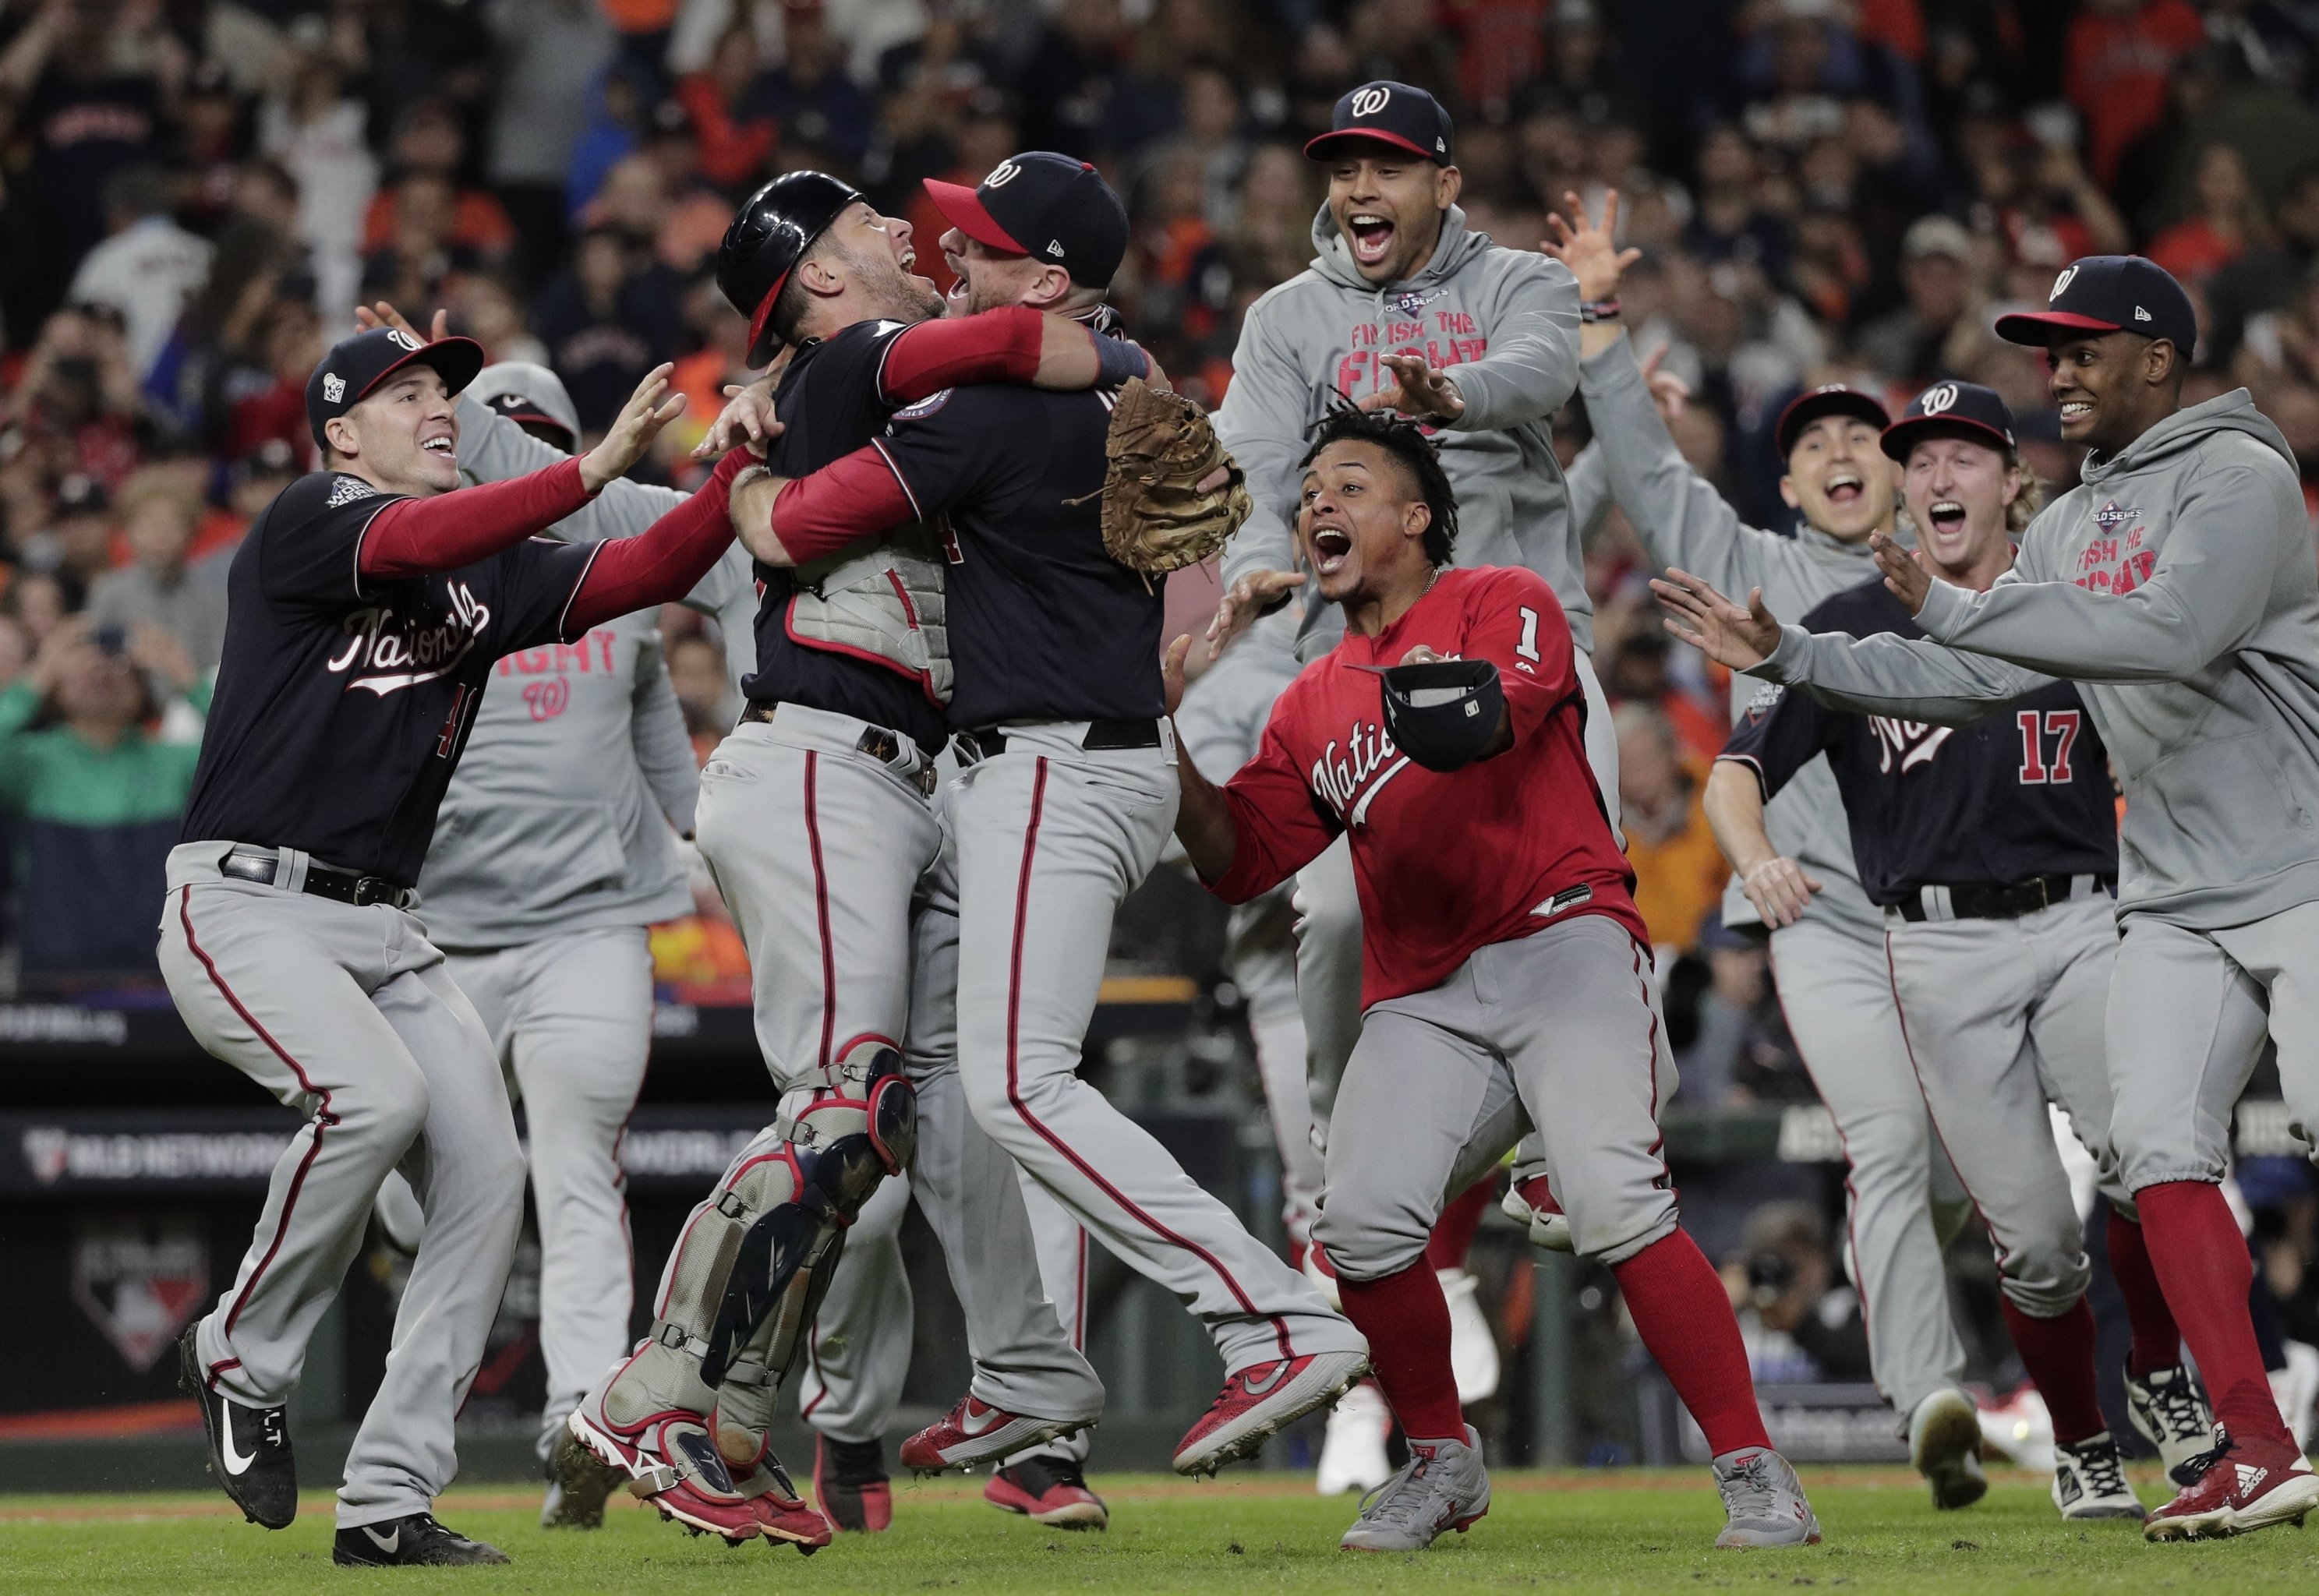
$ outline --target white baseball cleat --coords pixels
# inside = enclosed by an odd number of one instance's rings
[[[1375,1382],[1364,1382],[1345,1392],[1330,1412],[1317,1468],[1316,1491],[1324,1497],[1373,1490],[1392,1477],[1394,1471],[1387,1454],[1387,1441],[1393,1424],[1392,1411]]]
[[[1981,1418],[1974,1402],[1963,1393],[1951,1386],[1934,1392],[1919,1402],[1909,1415],[1908,1433],[1912,1467],[1928,1481],[1936,1510],[1959,1510],[1980,1501],[1989,1487],[1979,1456],[1982,1438]]]
[[[1461,1267],[1436,1271],[1448,1303],[1451,1330],[1450,1357],[1460,1406],[1484,1402],[1495,1393],[1502,1379],[1502,1360],[1492,1327],[1477,1299],[1477,1277]]]
[[[1525,1228],[1532,1243],[1546,1249],[1571,1254],[1575,1249],[1569,1220],[1554,1195],[1546,1177],[1538,1176],[1511,1186],[1502,1201],[1502,1211]]]
[[[2147,1512],[2126,1480],[2122,1458],[2112,1435],[2105,1431],[2079,1443],[2057,1443],[2053,1498],[2064,1520],[2121,1519],[2141,1523]]]
[[[2213,1442],[2213,1420],[2209,1408],[2188,1367],[2179,1364],[2137,1377],[2129,1375],[2125,1384],[2129,1416],[2134,1430],[2159,1452],[2170,1482],[2179,1489],[2197,1483]]]

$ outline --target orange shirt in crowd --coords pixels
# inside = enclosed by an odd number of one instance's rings
[[[734,118],[712,78],[705,72],[686,77],[678,86],[677,97],[692,119],[697,140],[698,168],[704,180],[719,186],[731,187],[748,183],[758,174],[775,147],[779,130],[769,117],[744,122]]]
[[[456,204],[451,243],[490,255],[503,251],[514,243],[516,236],[514,226],[497,197],[479,189],[460,190]],[[398,198],[393,186],[381,187],[373,196],[365,217],[364,249],[367,254],[393,243],[398,223]]]
[[[2105,187],[2114,182],[2120,159],[2129,144],[2165,116],[2170,71],[2176,60],[2202,43],[2205,32],[2199,14],[2186,0],[2149,0],[2130,14],[2122,16],[2082,7],[2068,26],[2064,52],[2063,92],[2085,119],[2088,133],[2089,168]]]
[[[1703,809],[1704,776],[1685,761],[1694,778],[1684,828],[1664,840],[1651,841],[1626,833],[1627,856],[1637,878],[1632,897],[1656,946],[1692,947],[1703,917],[1719,903],[1730,870],[1715,841]]]

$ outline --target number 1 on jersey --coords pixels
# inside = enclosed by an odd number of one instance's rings
[[[2070,753],[2080,730],[2080,710],[2056,710],[2045,712],[2042,718],[2036,711],[2018,711],[2016,720],[2022,738],[2023,756],[2018,778],[2023,784],[2066,784],[2073,779]],[[2050,765],[2045,758],[2043,738],[2053,738],[2054,744]]]
[[[1516,649],[1518,657],[1533,662],[1542,662],[1537,645],[1539,614],[1534,609],[1525,605],[1517,609],[1521,620],[1521,635]]]

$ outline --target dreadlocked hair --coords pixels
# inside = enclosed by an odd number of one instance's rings
[[[1394,456],[1413,479],[1418,497],[1429,509],[1429,522],[1421,538],[1422,551],[1435,566],[1449,564],[1458,527],[1456,496],[1440,462],[1437,446],[1416,422],[1383,411],[1369,411],[1349,406],[1331,410],[1313,429],[1310,446],[1299,464],[1308,468],[1322,449],[1334,442],[1367,441]]]

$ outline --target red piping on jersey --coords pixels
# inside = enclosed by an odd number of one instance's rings
[[[215,964],[195,938],[189,913],[190,885],[180,888],[180,920],[187,945],[203,966],[210,980],[237,1014],[294,1076],[303,1092],[320,1100],[313,1121],[314,1135],[288,1188],[274,1239],[240,1291],[224,1320],[223,1333],[230,1335],[254,1289],[280,1250],[304,1181],[318,1157],[326,1128],[341,1123],[332,1111],[329,1091],[315,1087],[302,1067],[247,1008],[221,975]],[[228,1366],[239,1366],[238,1358],[211,1366],[207,1384],[213,1389],[219,1375]]]
[[[814,878],[818,933],[821,946],[823,980],[823,1019],[819,1062],[826,1076],[831,1063],[835,1019],[835,960],[831,937],[829,900],[821,841],[818,829],[817,796],[817,751],[806,750],[805,759],[803,812]]]
[[[1196,1256],[1218,1276],[1244,1312],[1251,1317],[1268,1318],[1272,1322],[1282,1359],[1293,1361],[1296,1357],[1284,1320],[1278,1315],[1263,1315],[1236,1279],[1210,1251],[1164,1227],[1134,1204],[1032,1114],[1021,1091],[1019,1077],[1019,1016],[1023,961],[1037,837],[1042,818],[1049,762],[1044,755],[1037,759],[1021,868],[1010,960],[1006,1016],[1007,1101],[1024,1123],[1065,1158],[1079,1173],[1140,1224],[1167,1242]]]
[[[1651,1005],[1648,980],[1645,973],[1646,946],[1629,933],[1633,969],[1638,984],[1638,991],[1649,1016],[1647,1043],[1647,1062],[1650,1081],[1649,1111],[1656,1132],[1647,1151],[1661,1164],[1662,1180],[1671,1186],[1672,1175],[1664,1157],[1665,1132],[1657,1119],[1658,1083],[1656,1073],[1656,1050],[1659,1039],[1660,1021],[1656,1008]]]

